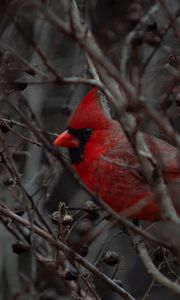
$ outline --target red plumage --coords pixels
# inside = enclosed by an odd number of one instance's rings
[[[68,148],[72,151],[80,150],[80,160],[73,162],[73,167],[85,184],[113,209],[121,214],[134,219],[149,220],[154,221],[160,219],[160,210],[147,183],[143,174],[141,166],[130,144],[117,121],[112,120],[110,116],[103,106],[97,89],[93,89],[82,101],[73,115],[69,123],[69,129],[64,133],[59,135],[54,144],[57,146],[63,146]],[[144,137],[150,149],[157,159],[167,186],[175,204],[176,209],[179,211],[179,207],[177,199],[180,194],[179,189],[180,172],[176,158],[176,149],[169,144],[150,135],[144,134]],[[90,133],[89,137],[85,138],[84,134],[87,133],[86,128]]]

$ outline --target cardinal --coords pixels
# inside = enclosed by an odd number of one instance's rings
[[[68,148],[72,167],[80,177],[84,184],[114,210],[120,214],[134,220],[143,220],[156,221],[161,219],[160,208],[146,180],[140,163],[132,147],[122,129],[119,123],[111,118],[105,97],[95,87],[83,99],[72,116],[66,130],[55,139],[54,144],[56,146]],[[163,177],[174,203],[176,210],[180,211],[178,203],[180,175],[180,171],[177,159],[177,153],[176,148],[164,141],[144,133],[144,138],[150,150],[156,158]]]

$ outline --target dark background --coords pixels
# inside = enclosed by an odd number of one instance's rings
[[[81,84],[52,84],[46,83],[47,78],[52,79],[54,75],[48,64],[52,66],[55,71],[63,77],[79,76],[84,77],[90,74],[85,54],[76,43],[47,21],[42,12],[35,8],[30,1],[0,1],[0,87],[1,117],[23,123],[22,119],[11,106],[17,108],[31,123],[35,122],[23,102],[19,100],[21,95],[27,101],[40,124],[41,128],[52,133],[58,133],[65,128],[71,114],[79,102],[91,87]],[[138,30],[139,37],[135,39],[130,57],[127,63],[127,71],[130,77],[136,78],[134,74],[139,73],[149,56],[154,52],[147,66],[140,76],[141,80],[141,91],[146,100],[157,111],[161,108],[162,100],[168,94],[166,103],[167,111],[175,130],[179,131],[179,82],[174,83],[171,71],[167,66],[174,66],[179,71],[180,55],[180,46],[179,39],[171,26],[165,35],[163,30],[169,23],[169,16],[159,1],[143,0],[130,1],[116,0],[101,0],[77,1],[83,20],[92,31],[99,45],[109,59],[120,69],[122,62],[123,48],[128,35],[148,12],[153,10],[148,20],[143,39],[141,29]],[[48,163],[49,156],[45,154],[43,149],[18,137],[11,131],[6,132],[2,131],[4,138],[14,149],[11,154],[16,164],[24,185],[35,201],[40,207],[49,222],[49,215],[58,209],[59,202],[63,202],[70,207],[82,207],[84,202],[90,199],[59,163],[54,160]],[[2,223],[0,229],[0,299],[70,299],[69,292],[62,279],[39,263],[34,261],[31,255],[26,253],[19,256],[13,252],[11,246],[17,239],[11,235]],[[124,288],[128,290],[136,299],[163,299],[167,300],[180,298],[166,288],[159,285],[147,273],[127,233],[121,233],[110,242],[109,249],[117,252],[122,259],[114,278],[121,280]],[[0,172],[0,199],[13,209],[22,206],[17,186],[13,185],[11,177],[2,165]],[[89,247],[88,261],[93,262],[105,243],[120,228],[116,227],[112,229],[106,229]],[[51,8],[59,17],[65,20],[68,18],[68,1],[57,1],[44,1],[44,5]],[[142,130],[166,140],[167,139],[148,118],[144,118],[140,126]],[[164,4],[173,19],[180,7],[180,1],[166,0]],[[172,258],[172,274],[165,263],[161,271],[171,278],[178,277],[178,269]],[[157,248],[152,247],[150,251],[157,266],[161,264],[163,260],[162,255]],[[11,127],[30,139],[35,139],[28,127]],[[96,280],[94,282],[101,297],[106,290],[106,286]],[[120,299],[120,296],[107,289],[104,299]],[[115,267],[110,267],[103,264],[99,265],[106,274],[113,274]],[[80,237],[75,231],[72,235],[70,241],[71,245],[80,241]],[[91,225],[93,229],[103,227],[107,220],[97,225],[94,220]],[[54,136],[49,134],[49,142],[53,142]],[[30,82],[45,81],[41,84],[30,84]],[[50,250],[46,247],[46,256],[50,255]],[[178,20],[176,26],[180,32]]]

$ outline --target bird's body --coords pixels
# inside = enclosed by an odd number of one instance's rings
[[[112,120],[108,114],[104,110],[98,98],[98,91],[94,88],[83,100],[72,117],[67,131],[59,136],[55,141],[55,145],[63,146],[69,148],[73,167],[85,184],[98,196],[113,209],[117,212],[128,217],[139,220],[149,220],[154,221],[160,219],[160,209],[145,178],[140,164],[128,140],[117,121]],[[176,158],[176,149],[168,143],[151,136],[144,134],[145,141],[156,158],[165,181],[168,185],[170,194],[172,195],[175,206],[179,212],[179,208],[176,199],[180,193],[179,189],[180,171]]]

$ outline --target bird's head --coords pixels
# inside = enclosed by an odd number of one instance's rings
[[[111,121],[112,121],[109,113],[109,109],[105,98],[95,87],[86,95],[77,108],[71,118],[68,126],[66,130],[57,137],[54,142],[54,146],[64,147],[69,149],[70,156],[72,163],[77,163],[82,160],[83,152],[86,144],[90,138],[96,130],[106,129],[109,128]]]

